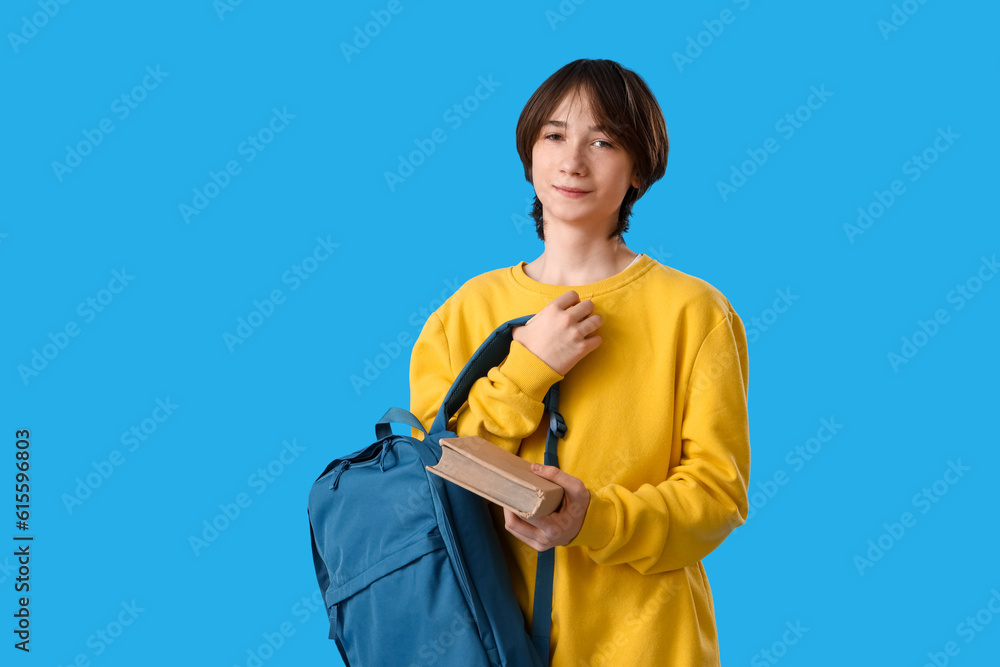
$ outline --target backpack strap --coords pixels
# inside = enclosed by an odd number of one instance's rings
[[[388,410],[376,424],[375,429],[377,440],[381,440],[392,434],[391,425],[393,423],[405,424],[417,429],[426,436],[427,433],[418,419],[410,412],[399,408],[393,407]]]
[[[467,401],[472,385],[506,358],[513,340],[513,329],[526,323],[534,315],[526,315],[501,324],[479,347],[460,372],[445,397],[429,432],[433,434],[447,431],[448,423],[460,407]],[[553,590],[554,562],[554,548],[538,553],[532,620],[532,642],[544,664],[548,664],[548,659],[551,631],[551,606]],[[545,406],[550,416],[544,459],[545,464],[558,467],[557,442],[566,434],[566,423],[557,411],[559,400],[559,382],[551,386],[544,399]]]
[[[500,364],[508,354],[513,340],[513,329],[526,323],[534,315],[527,315],[507,321],[494,330],[479,347],[459,373],[445,397],[429,433],[439,433],[447,431],[448,423],[460,407],[467,401],[472,385],[479,379],[487,375],[490,369]]]
[[[544,664],[548,664],[551,629],[551,607],[553,592],[554,564],[555,549],[551,548],[537,554],[535,586],[532,619],[532,631],[531,638],[536,650]],[[557,410],[559,399],[559,382],[550,387],[545,399],[545,404],[550,416],[550,424],[547,434],[544,463],[550,466],[559,467],[557,451],[558,440],[566,435],[566,425],[561,415]]]

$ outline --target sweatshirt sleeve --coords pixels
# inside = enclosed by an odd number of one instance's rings
[[[690,373],[685,394],[681,427],[681,459],[662,483],[644,485],[634,492],[614,483],[591,492],[591,500],[581,530],[568,546],[582,546],[591,559],[600,564],[628,564],[643,574],[669,571],[695,564],[720,545],[733,529],[743,524],[747,517],[750,456],[747,401],[748,379],[748,359],[745,329],[733,310],[709,332],[701,344]]]
[[[508,355],[500,365],[490,369],[487,376],[479,379],[472,386],[468,400],[452,419],[452,430],[459,436],[478,435],[513,453],[517,454],[521,441],[536,431],[544,412],[543,400],[550,386],[563,378],[520,343],[514,340]],[[436,313],[430,316],[413,347],[410,368],[411,411],[429,431],[444,397],[467,360],[462,360],[457,368],[453,368],[448,339],[441,320]],[[420,433],[414,429],[414,438]]]

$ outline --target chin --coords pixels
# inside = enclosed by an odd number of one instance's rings
[[[587,226],[598,224],[603,227],[607,225],[610,219],[612,225],[617,223],[617,209],[610,212],[596,213],[590,204],[574,204],[574,202],[560,201],[553,201],[546,198],[539,197],[543,210],[543,218],[556,218],[562,222],[576,226]],[[596,224],[594,220],[604,221]]]

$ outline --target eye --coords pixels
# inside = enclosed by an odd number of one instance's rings
[[[593,141],[594,144],[603,149],[612,149],[616,147],[609,141],[600,139]],[[543,139],[556,141],[563,139],[563,135],[556,133],[551,133],[543,135]]]

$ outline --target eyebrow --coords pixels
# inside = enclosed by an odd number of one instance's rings
[[[548,120],[543,126],[543,127],[551,125],[560,128],[566,128],[566,123],[562,121],[558,120]],[[600,125],[596,126],[589,126],[588,130],[592,132],[602,132],[607,133],[607,129],[603,126]]]

